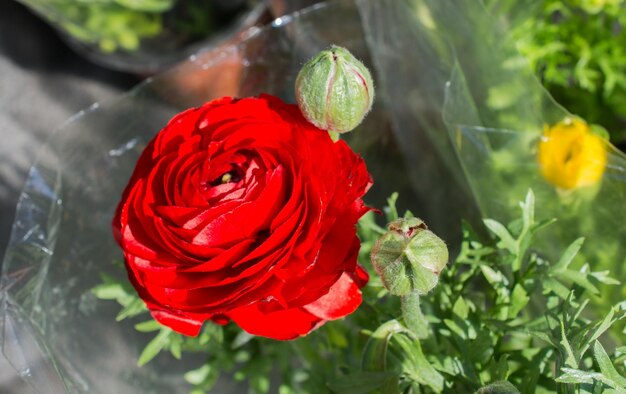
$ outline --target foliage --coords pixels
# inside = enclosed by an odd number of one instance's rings
[[[141,39],[153,37],[161,33],[163,27],[161,14],[171,9],[175,0],[104,0],[92,2],[87,1],[55,0],[44,2],[37,0],[24,1],[45,16],[58,24],[69,35],[80,42],[97,44],[102,52],[113,52],[117,50],[134,51],[138,49]]]
[[[495,16],[503,16],[508,20],[511,38],[516,41],[519,50],[527,59],[545,86],[560,104],[591,123],[602,125],[610,132],[612,142],[624,149],[626,145],[626,3],[622,0],[484,0]]]
[[[574,241],[554,262],[534,247],[538,236],[553,220],[535,220],[534,196],[530,192],[521,206],[522,217],[506,226],[492,219],[483,221],[493,239],[484,243],[468,226],[464,226],[464,240],[455,262],[442,272],[438,285],[431,293],[421,296],[414,294],[400,298],[389,295],[372,269],[369,254],[376,239],[386,231],[377,225],[373,213],[366,215],[358,225],[362,244],[359,259],[371,274],[370,283],[364,289],[364,302],[358,310],[346,319],[328,323],[308,336],[294,341],[282,342],[250,336],[233,325],[206,324],[198,338],[184,337],[143,318],[135,327],[140,331],[153,333],[154,337],[139,357],[139,364],[146,364],[161,351],[168,351],[178,359],[186,352],[206,353],[206,362],[184,376],[194,387],[192,393],[208,392],[222,372],[231,372],[235,380],[247,380],[252,393],[393,393],[619,393],[626,392],[626,347],[620,335],[612,339],[608,334],[617,321],[626,317],[626,301],[604,311],[585,308],[593,297],[599,297],[617,282],[605,272],[592,272],[587,264],[574,268],[577,254],[583,244],[583,238]],[[117,318],[145,317],[146,311],[128,283],[104,277],[104,282],[93,290],[99,298],[116,300],[124,307]],[[398,218],[394,194],[385,210],[387,222]]]
[[[218,20],[228,15],[218,15],[215,3],[211,0],[202,0],[184,1],[182,6],[176,6],[177,0],[21,0],[61,27],[63,31],[81,43],[96,44],[103,53],[110,53],[121,50],[131,52],[139,49],[142,40],[164,35],[177,41],[189,41],[202,38],[213,31],[222,21]],[[171,24],[175,30],[176,38],[170,29]],[[239,9],[240,3],[234,7]]]

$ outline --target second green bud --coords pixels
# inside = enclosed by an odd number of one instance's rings
[[[390,294],[398,296],[406,296],[414,292],[421,295],[426,294],[437,285],[440,272],[444,269],[448,261],[448,249],[443,241],[427,228],[424,222],[418,218],[400,218],[388,224],[388,231],[379,238],[372,249],[371,258],[376,271],[382,279],[383,284]]]

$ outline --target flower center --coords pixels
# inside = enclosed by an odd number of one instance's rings
[[[225,172],[210,182],[209,183],[210,186],[213,187],[221,185],[224,185],[228,183],[236,183],[240,181],[243,177],[243,170],[233,165],[231,170]]]
[[[242,169],[236,168],[224,173],[220,176],[219,176],[209,183],[210,186],[213,187],[230,183],[238,183],[242,179],[241,170]]]
[[[223,175],[221,179],[221,183],[224,184],[230,182],[232,178],[232,174],[229,172]]]

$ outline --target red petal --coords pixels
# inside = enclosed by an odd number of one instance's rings
[[[152,317],[161,324],[164,325],[181,334],[189,336],[197,336],[199,333],[203,323],[203,320],[198,320],[189,317],[176,314],[163,310],[150,310]]]
[[[361,292],[357,284],[352,280],[348,274],[344,273],[336,283],[331,286],[329,292],[317,300],[303,307],[307,311],[324,320],[333,320],[341,318],[355,311],[362,302]]]
[[[324,321],[301,308],[296,308],[284,310],[280,310],[265,314],[260,309],[257,303],[244,307],[238,308],[228,312],[227,315],[240,327],[245,331],[251,334],[279,340],[291,340],[307,334],[324,323]]]
[[[369,280],[369,275],[366,270],[361,267],[361,266],[357,264],[355,273],[350,275],[352,279],[359,287],[360,288],[364,287],[368,282]]]
[[[260,230],[267,229],[273,217],[277,215],[282,205],[286,191],[286,186],[284,182],[284,172],[282,167],[278,167],[267,175],[267,185],[256,201],[242,204],[234,210],[228,212],[206,224],[197,234],[192,243],[210,246],[218,246],[227,243],[231,243],[251,236]]]

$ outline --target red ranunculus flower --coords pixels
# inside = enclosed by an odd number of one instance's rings
[[[113,223],[114,234],[123,250],[130,280],[156,320],[178,332],[197,336],[203,322],[209,319],[221,324],[232,320],[249,333],[284,340],[302,336],[329,320],[341,318],[353,312],[361,303],[360,288],[368,281],[367,273],[355,262],[360,245],[355,229],[356,222],[368,209],[360,199],[372,183],[364,162],[342,141],[333,143],[328,134],[307,122],[296,105],[289,105],[274,97],[265,95],[258,98],[233,99],[222,98],[179,114],[152,140],[142,154],[117,209]]]

